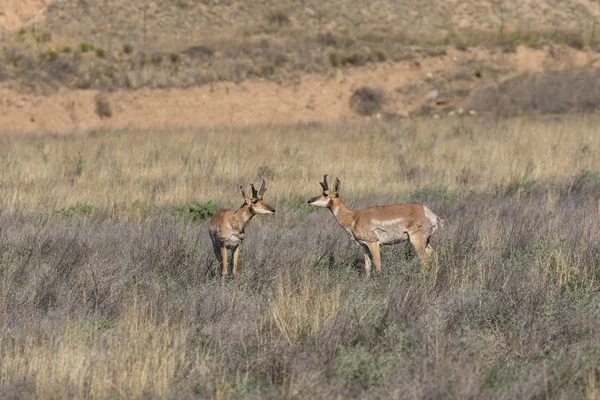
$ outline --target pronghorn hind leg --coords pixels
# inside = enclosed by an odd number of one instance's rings
[[[226,279],[228,272],[227,252],[227,251],[226,247],[222,246],[220,250],[221,254],[222,266],[222,282],[224,283]]]
[[[426,264],[428,260],[429,254],[426,247],[425,242],[421,233],[422,232],[418,232],[418,231],[408,235],[411,243],[417,252],[420,259],[422,265]],[[431,249],[432,250],[431,246],[429,246]]]
[[[240,247],[238,247],[234,250],[233,257],[233,275],[234,279],[237,278],[238,274],[238,264],[240,253]]]
[[[371,260],[370,251],[368,247],[367,246],[363,246],[364,253],[365,269],[365,273],[366,277],[369,277],[370,276],[371,268]]]
[[[371,254],[371,257],[376,270],[379,274],[381,271],[381,267],[380,252],[379,243],[377,242],[370,242],[372,243],[367,243],[368,248]]]

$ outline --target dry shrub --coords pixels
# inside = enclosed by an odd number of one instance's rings
[[[487,87],[476,92],[468,99],[468,108],[480,111],[490,111],[502,116],[512,116],[531,113],[548,114],[555,114],[577,112],[590,112],[600,109],[600,71],[596,70],[579,69],[556,72],[545,74],[526,74],[506,81],[496,86]]]
[[[214,55],[214,51],[209,47],[201,45],[196,46],[192,46],[183,52],[189,56],[189,57],[205,61],[211,59]]]
[[[96,114],[101,118],[110,118],[112,115],[112,111],[109,103],[105,96],[99,94],[95,96]]]
[[[364,116],[370,116],[380,111],[384,103],[384,97],[383,93],[380,89],[368,87],[361,87],[354,92],[350,98],[349,104],[351,109],[358,114]]]

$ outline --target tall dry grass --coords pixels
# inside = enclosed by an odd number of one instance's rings
[[[238,187],[265,178],[268,184],[267,200],[277,208],[281,200],[293,198],[307,199],[319,191],[317,183],[324,173],[340,177],[346,200],[382,195],[398,200],[404,199],[409,191],[439,184],[450,189],[492,190],[499,185],[510,185],[521,180],[563,179],[575,172],[600,169],[600,138],[597,134],[597,116],[549,119],[518,119],[497,121],[492,119],[400,120],[389,123],[343,123],[335,125],[312,124],[288,127],[259,127],[243,129],[210,129],[162,131],[92,132],[86,135],[58,136],[0,136],[0,188],[0,206],[10,210],[51,210],[72,207],[78,202],[86,202],[117,218],[138,218],[156,206],[211,200],[223,205],[234,206],[238,204]]]

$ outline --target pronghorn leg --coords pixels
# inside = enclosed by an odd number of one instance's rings
[[[363,247],[364,252],[365,268],[365,274],[368,278],[370,276],[371,268],[371,261],[369,248],[366,246]]]
[[[226,279],[228,272],[227,252],[227,251],[226,247],[222,246],[220,250],[221,251],[222,267],[222,282],[224,283]]]
[[[378,242],[370,242],[372,243],[367,243],[368,248],[371,254],[372,261],[374,265],[377,272],[380,273],[381,271],[380,251],[379,244]]]
[[[234,250],[233,257],[233,273],[234,279],[237,278],[238,274],[238,263],[240,252],[240,247],[238,247]]]
[[[427,263],[428,258],[429,254],[427,250],[426,251],[425,241],[422,236],[421,232],[418,231],[408,235],[411,243],[417,252],[420,259],[422,265]]]
[[[434,250],[430,243],[427,243],[426,248],[425,246],[425,251],[429,257],[430,255],[431,257],[431,253],[432,254]]]

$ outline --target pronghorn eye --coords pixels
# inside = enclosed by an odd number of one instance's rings
[[[252,202],[254,204],[256,204],[258,201],[258,199],[253,199]]]

